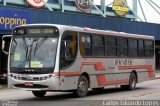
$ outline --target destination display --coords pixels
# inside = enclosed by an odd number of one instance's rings
[[[28,29],[27,33],[28,31],[28,34],[52,34],[56,31],[55,30],[50,28],[48,29]]]
[[[27,28],[18,28],[16,29],[15,29],[13,33],[15,34],[13,35],[43,35],[50,34],[48,35],[58,33],[58,29],[54,28],[31,28],[33,29]]]

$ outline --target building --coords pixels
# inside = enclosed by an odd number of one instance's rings
[[[15,26],[24,24],[41,23],[46,23],[61,24],[70,25],[100,29],[107,30],[111,30],[130,33],[148,35],[155,36],[157,50],[156,48],[157,58],[157,66],[158,68],[160,63],[159,60],[160,56],[158,51],[160,50],[158,48],[160,44],[159,39],[160,41],[160,25],[158,24],[154,24],[143,22],[141,22],[135,21],[135,17],[133,11],[131,11],[127,8],[125,4],[120,8],[122,12],[118,13],[114,9],[109,7],[105,7],[105,0],[101,0],[101,6],[98,6],[94,5],[92,1],[88,2],[85,0],[41,0],[43,1],[37,0],[9,0],[11,1],[4,0],[0,0],[0,39],[5,35],[10,35],[12,31],[12,30]],[[1,50],[0,55],[0,64],[1,74],[5,72],[6,72],[7,62],[7,57]],[[0,40],[0,44],[2,44],[2,40]],[[117,8],[119,7],[115,7],[113,8]],[[8,43],[10,42],[9,40]]]

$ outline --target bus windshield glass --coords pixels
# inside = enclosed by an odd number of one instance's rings
[[[14,36],[13,39],[11,47],[11,52],[10,50],[11,57],[10,66],[14,68],[53,68],[55,64],[56,53],[58,40],[58,37],[55,37],[54,34],[51,36],[44,35],[42,36],[40,35],[36,36],[32,35],[22,36]]]

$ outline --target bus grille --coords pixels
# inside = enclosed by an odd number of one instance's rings
[[[51,78],[52,75],[48,75],[39,77],[35,77],[26,75],[24,76],[23,74],[23,76],[15,74],[11,74],[10,76],[15,79],[19,80],[30,81],[39,81],[46,80],[50,78]]]

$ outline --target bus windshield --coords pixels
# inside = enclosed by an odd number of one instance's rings
[[[11,47],[11,52],[10,50],[11,57],[10,66],[14,68],[53,68],[55,63],[56,54],[58,38],[52,37],[30,37],[20,36],[22,37],[15,36],[13,39]]]

